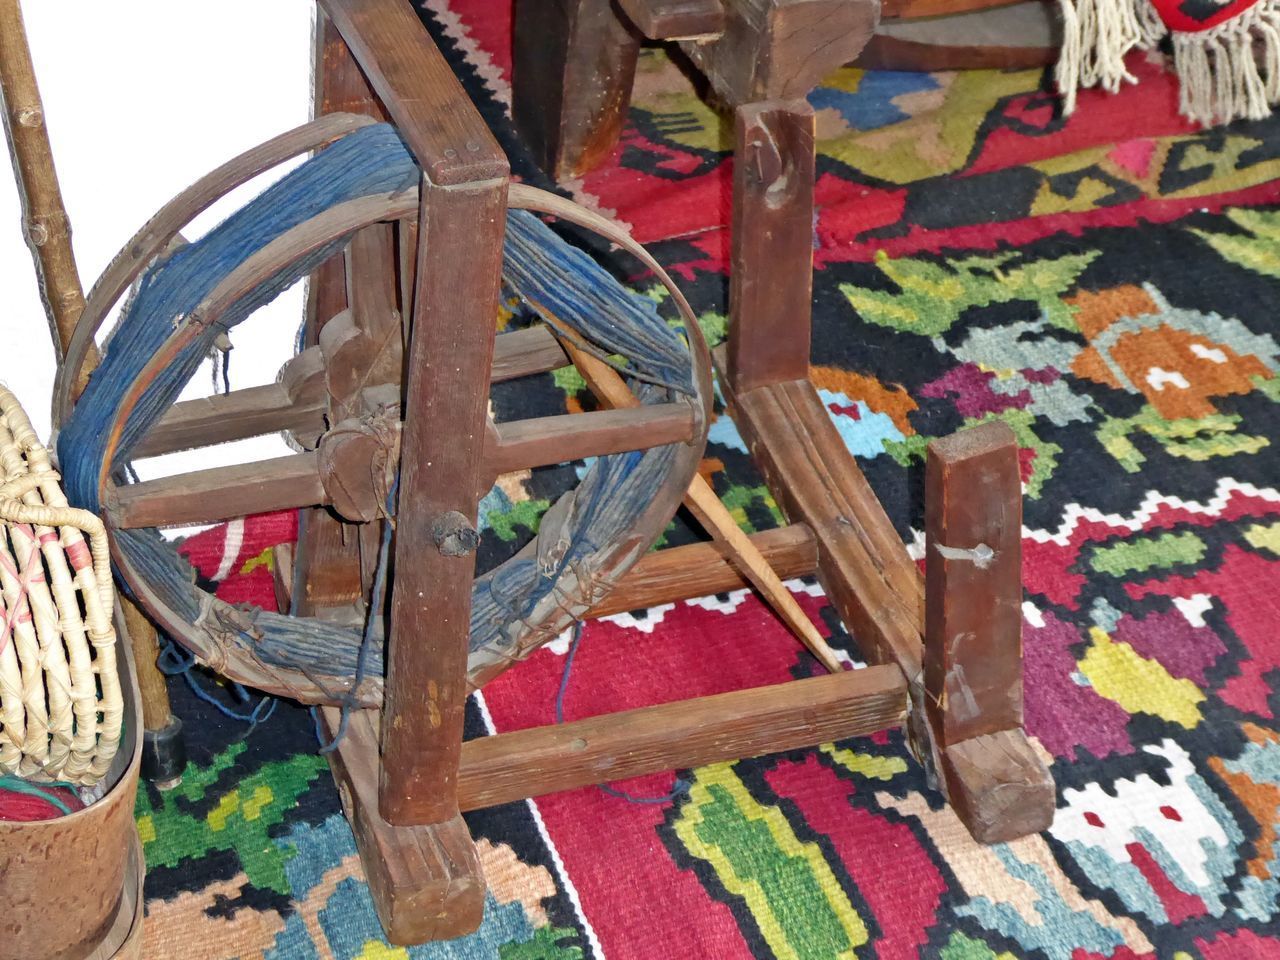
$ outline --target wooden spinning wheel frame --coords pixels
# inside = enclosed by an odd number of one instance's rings
[[[573,208],[510,181],[507,159],[404,0],[318,0],[316,120],[219,168],[156,215],[103,274],[67,351],[54,420],[70,412],[69,394],[107,310],[194,215],[257,173],[383,118],[394,122],[423,172],[418,191],[352,202],[310,221],[244,264],[202,307],[206,321],[280,264],[356,230],[344,256],[327,261],[312,276],[305,349],[276,384],[173,409],[134,452],[143,456],[283,429],[314,435],[370,410],[362,386],[395,383],[386,368],[405,369],[399,430],[400,497],[396,553],[405,552],[391,596],[385,681],[360,686],[358,710],[331,761],[381,919],[392,942],[406,944],[464,934],[480,924],[486,888],[462,811],[575,786],[840,739],[906,723],[913,748],[975,837],[992,843],[1042,829],[1053,816],[1054,785],[1022,728],[1019,553],[1020,501],[1016,446],[1006,427],[989,425],[931,445],[927,482],[928,559],[925,584],[808,383],[814,115],[798,92],[771,89],[767,77],[737,102],[730,340],[715,359],[735,418],[791,525],[751,537],[781,576],[816,572],[872,667],[462,743],[465,696],[492,674],[469,667],[468,627],[474,559],[468,550],[444,549],[443,522],[468,545],[479,499],[497,471],[664,443],[686,444],[636,543],[653,541],[696,471],[709,411],[677,403],[494,426],[486,416],[490,382],[567,365],[571,356],[546,329],[494,337],[507,204],[573,218]],[[305,504],[290,590],[299,614],[350,621],[369,588],[383,490],[341,466],[372,462],[361,450],[323,465],[319,453],[117,488],[101,477],[109,521],[119,528],[194,521]],[[591,616],[742,586],[748,578],[712,544],[650,553],[634,564],[603,602],[574,614]],[[262,688],[335,705],[335,689],[254,661],[250,650],[205,649],[123,561],[121,572],[156,618],[212,665]],[[691,312],[664,274],[615,227],[589,215],[583,224],[636,254],[670,287],[689,328],[697,378],[706,388],[709,369]],[[806,0],[725,0],[744,24],[733,36],[773,42],[755,20]],[[573,75],[569,67],[516,99],[526,127],[559,123],[553,109],[529,121],[530,102]],[[112,437],[147,381],[191,334],[178,330],[135,385]],[[731,44],[714,41],[698,54],[712,72]],[[340,720],[335,706],[321,712],[331,735]],[[563,125],[540,143],[562,146]],[[345,525],[324,503],[363,523]],[[402,337],[396,303],[407,305]]]

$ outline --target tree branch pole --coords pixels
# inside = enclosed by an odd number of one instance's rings
[[[86,303],[72,247],[70,222],[63,202],[19,0],[0,0],[0,97],[4,105],[4,122],[22,206],[23,232],[33,258],[59,365]],[[128,599],[122,598],[142,694],[145,733],[144,772],[163,785],[177,785],[185,759],[178,720],[172,715],[164,677],[157,668],[158,640],[154,626]],[[78,397],[100,357],[93,349],[76,379],[72,394]]]

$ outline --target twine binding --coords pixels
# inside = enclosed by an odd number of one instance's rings
[[[116,665],[116,636],[112,623],[114,595],[105,527],[95,514],[69,507],[47,453],[14,395],[0,384],[0,772],[34,780],[59,780],[90,787],[104,776],[119,746],[123,717],[123,697]]]
[[[1232,18],[1207,29],[1196,31],[1169,30],[1151,0],[1059,0],[1064,26],[1062,48],[1055,77],[1063,98],[1064,116],[1075,111],[1077,90],[1098,86],[1114,94],[1123,83],[1136,80],[1125,68],[1124,57],[1133,49],[1153,50],[1167,35],[1171,38],[1176,72],[1180,81],[1179,112],[1191,121],[1206,126],[1242,118],[1256,120],[1270,116],[1271,106],[1280,101],[1280,0],[1261,0]]]

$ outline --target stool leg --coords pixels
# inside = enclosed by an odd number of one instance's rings
[[[557,181],[580,176],[606,159],[617,143],[627,115],[641,38],[633,26],[616,13],[611,0],[517,0],[515,7],[513,109],[514,123],[542,169]]]

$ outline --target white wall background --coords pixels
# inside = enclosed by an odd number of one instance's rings
[[[312,0],[221,0],[212,6],[172,0],[118,0],[108,3],[25,0],[23,10],[83,284],[87,290],[118,249],[164,203],[211,168],[267,138],[306,121],[310,112]],[[21,400],[41,436],[47,438],[55,359],[31,259],[22,237],[19,198],[7,164],[0,166],[0,377]],[[303,310],[300,284],[232,332],[231,377],[233,389],[270,382],[290,353]],[[181,454],[138,465],[143,477],[280,455],[286,448],[276,436],[222,446],[211,453]],[[199,236],[282,172],[251,184],[198,219],[185,235]],[[188,389],[189,397],[213,392],[208,363]]]

